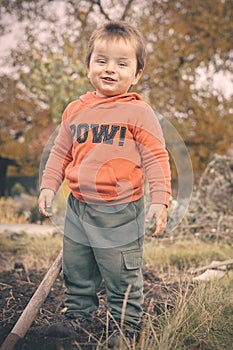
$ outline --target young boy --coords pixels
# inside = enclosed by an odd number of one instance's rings
[[[145,55],[145,47],[143,39],[139,31],[126,22],[119,21],[106,23],[94,32],[89,41],[86,59],[86,63],[89,79],[95,90],[84,95],[68,105],[64,112],[59,133],[46,165],[43,175],[39,200],[39,210],[45,216],[51,215],[47,209],[51,207],[54,196],[65,177],[71,192],[69,196],[64,228],[63,263],[63,271],[66,288],[66,322],[53,325],[49,330],[50,334],[62,337],[69,336],[80,328],[87,327],[98,307],[97,292],[101,282],[104,278],[108,304],[112,319],[111,325],[124,325],[125,334],[130,338],[138,329],[142,317],[143,285],[141,268],[143,264],[144,210],[144,168],[147,175],[150,189],[151,201],[146,221],[156,217],[156,227],[153,237],[162,234],[166,226],[168,205],[170,194],[170,172],[168,156],[159,124],[151,108],[144,102],[138,94],[128,92],[140,79],[144,67]],[[119,334],[114,332],[108,342],[110,347],[119,346]]]

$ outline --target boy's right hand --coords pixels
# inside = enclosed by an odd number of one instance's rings
[[[52,212],[51,211],[52,207],[52,203],[55,195],[54,191],[50,189],[42,189],[38,200],[39,208],[40,213],[46,217],[48,217],[52,216]]]

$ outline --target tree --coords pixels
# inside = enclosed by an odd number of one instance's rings
[[[85,67],[84,60],[80,59],[80,53],[79,46],[72,42],[67,38],[63,36],[59,38],[60,44],[52,47],[50,43],[43,44],[38,42],[35,37],[29,33],[27,39],[28,45],[27,49],[21,50],[13,53],[14,57],[14,64],[17,68],[19,79],[24,86],[37,97],[38,100],[51,109],[54,121],[58,123],[61,119],[61,115],[68,103],[86,92],[90,87]],[[53,41],[56,41],[56,36]]]
[[[36,1],[17,0],[10,2],[2,1],[4,8],[3,15],[8,12],[15,15],[21,22],[28,18],[26,29],[26,38],[12,54],[14,64],[20,81],[26,90],[40,102],[40,106],[45,107],[51,111],[52,119],[58,122],[66,104],[91,88],[86,75],[84,60],[87,40],[93,29],[105,20],[114,19],[125,19],[135,24],[142,30],[147,42],[148,53],[146,69],[137,89],[156,111],[171,121],[180,133],[189,149],[193,161],[194,171],[198,174],[202,172],[212,154],[217,152],[222,154],[226,152],[232,140],[232,134],[229,126],[233,124],[232,101],[221,92],[213,88],[212,81],[217,72],[233,74],[231,37],[233,28],[233,9],[231,0],[148,0],[144,2],[137,0],[87,0],[79,1],[71,0],[59,2],[62,6],[58,12],[56,1]],[[206,77],[206,84],[200,84],[200,79]]]
[[[146,35],[149,53],[144,79],[138,90],[143,93],[155,110],[171,120],[181,134],[191,154],[195,173],[202,172],[212,154],[217,152],[222,154],[226,152],[230,145],[232,138],[232,133],[229,126],[233,124],[232,102],[220,91],[216,92],[211,88],[211,84],[200,87],[198,83],[198,70],[204,75],[209,70],[214,67],[213,74],[219,71],[232,73],[231,55],[232,55],[231,35],[233,28],[233,9],[231,1],[209,0],[204,1],[196,0],[191,2],[187,0],[149,1],[146,16],[139,19],[140,26]]]
[[[15,159],[20,167],[21,169],[11,168],[11,172],[23,175],[34,175],[36,174],[41,155],[41,151],[45,144],[45,135],[48,130],[51,132],[55,127],[52,122],[52,114],[50,109],[42,109],[37,100],[33,95],[29,95],[27,90],[22,85],[20,86],[17,81],[5,76],[0,79],[0,88],[2,95],[0,114],[0,142],[1,156]]]

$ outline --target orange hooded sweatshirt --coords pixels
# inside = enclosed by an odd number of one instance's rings
[[[128,93],[108,98],[98,97],[95,92],[89,92],[78,99],[70,103],[63,113],[61,126],[43,173],[41,188],[48,188],[56,192],[66,177],[68,185],[73,194],[78,200],[91,204],[112,205],[134,201],[140,198],[144,192],[144,169],[148,179],[152,203],[159,203],[168,205],[170,194],[170,170],[168,157],[160,125],[150,106],[145,103],[138,94]]]

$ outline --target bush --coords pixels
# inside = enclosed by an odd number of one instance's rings
[[[0,223],[6,224],[19,223],[25,222],[27,221],[27,217],[25,213],[22,210],[19,205],[14,199],[10,198],[0,198],[0,209],[1,207],[0,214]]]
[[[41,215],[38,208],[38,205],[37,204],[30,209],[29,220],[30,223],[36,223],[40,222],[45,221],[46,218]]]
[[[22,194],[26,192],[26,191],[22,184],[21,184],[17,182],[18,183],[15,183],[11,190],[11,195],[14,196],[20,196]]]

